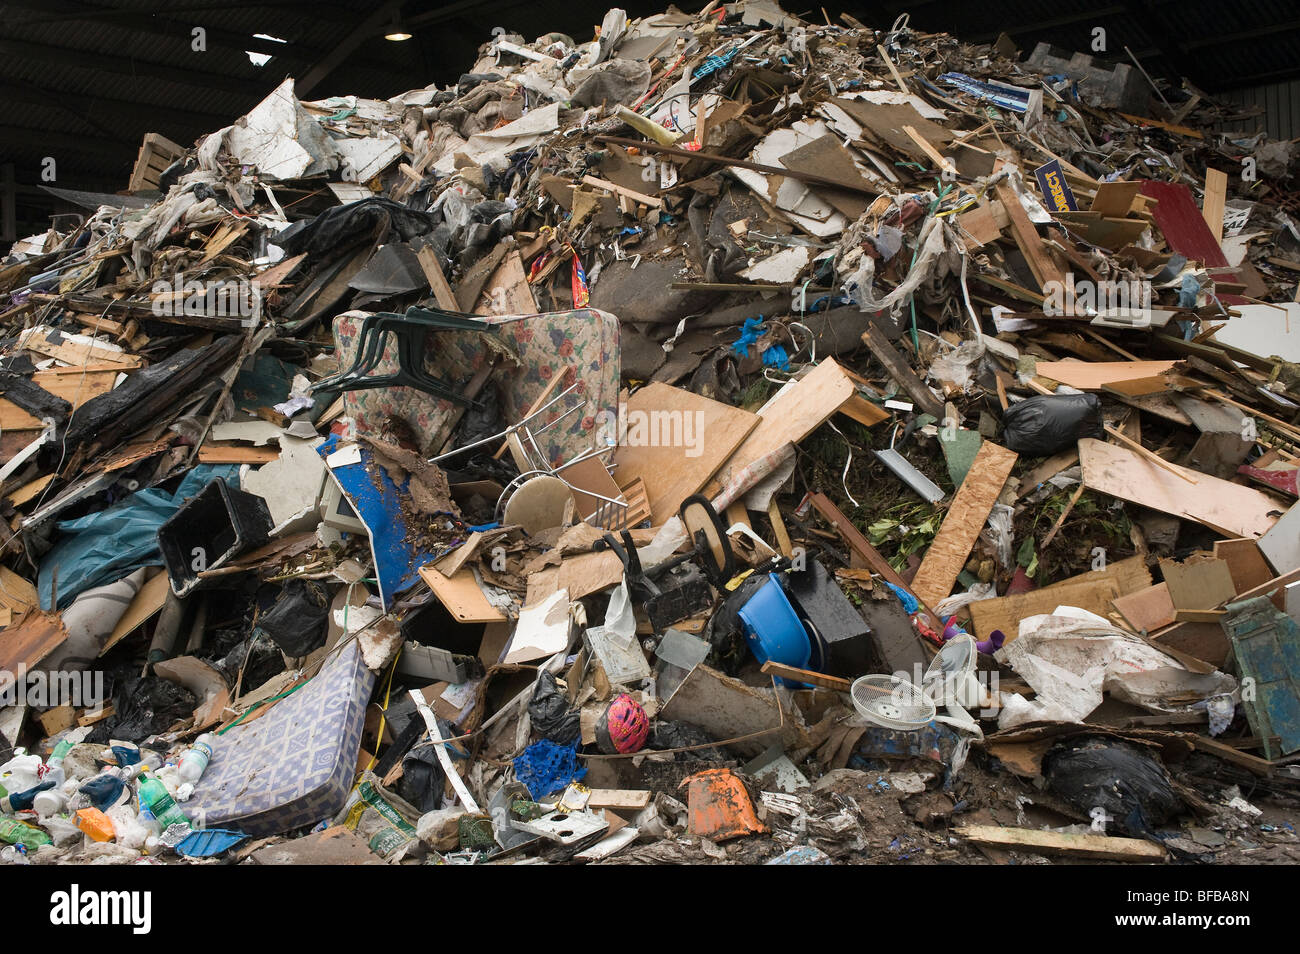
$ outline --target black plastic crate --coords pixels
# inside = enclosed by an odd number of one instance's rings
[[[215,478],[183,505],[158,531],[159,544],[173,592],[183,598],[191,591],[208,583],[197,575],[201,570],[218,568],[238,554],[266,543],[273,525],[268,506],[263,498],[228,486],[223,478]]]

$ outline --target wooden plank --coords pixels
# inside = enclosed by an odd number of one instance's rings
[[[1244,768],[1261,777],[1269,777],[1273,771],[1273,764],[1268,760],[1243,752],[1217,740],[1198,734],[1191,734],[1190,738],[1195,748],[1220,758],[1230,763]]]
[[[862,336],[862,340],[886,369],[892,378],[903,388],[922,411],[943,419],[943,403],[917,375],[907,361],[877,327],[872,324]]]
[[[435,253],[431,247],[423,246],[417,253],[417,260],[428,281],[439,307],[451,311],[459,311],[459,305],[439,264]]]
[[[54,736],[76,724],[77,720],[74,708],[69,704],[64,704],[41,713],[38,717],[46,737]]]
[[[474,310],[476,315],[511,316],[537,314],[539,309],[527,279],[527,274],[518,250],[513,248],[503,259],[488,279],[481,298],[485,295],[487,300]]]
[[[654,382],[634,392],[626,403],[626,432],[620,420],[619,444],[613,457],[615,479],[621,487],[639,479],[643,482],[655,526],[674,515],[684,500],[704,487],[724,463],[741,447],[760,424],[760,416],[660,382]]]
[[[11,610],[15,616],[20,615],[35,607],[39,603],[35,585],[8,568],[0,565],[0,604]]]
[[[926,614],[931,618],[931,625],[939,625],[938,618],[922,598],[912,590],[912,586],[903,580],[888,562],[869,542],[866,538],[824,493],[810,493],[807,498],[808,502],[826,519],[845,542],[871,569],[887,581],[916,596]]]
[[[1274,512],[1280,512],[1286,508],[1272,497],[1258,490],[1202,474],[1197,476],[1197,484],[1191,485],[1156,467],[1129,449],[1091,438],[1083,438],[1078,443],[1084,483],[1091,489],[1172,515],[1197,521],[1229,537],[1259,537],[1277,521]]]
[[[583,183],[629,199],[640,204],[657,209],[661,208],[663,203],[660,199],[590,175],[583,175]]]
[[[1163,121],[1157,119],[1120,112],[1119,115],[1130,122],[1137,125],[1155,127],[1180,135],[1196,139],[1204,139],[1204,134],[1200,131],[1189,127]]]
[[[1206,168],[1205,189],[1202,210],[1202,215],[1216,242],[1222,243],[1226,196],[1228,177],[1226,173],[1218,169]]]
[[[450,578],[441,573],[430,564],[419,568],[418,573],[437,598],[459,622],[472,623],[506,621],[506,615],[489,602],[476,581],[472,571],[467,569]]]
[[[125,612],[105,642],[99,653],[101,657],[110,650],[119,642],[146,622],[161,610],[165,604],[170,590],[168,576],[165,570],[160,569],[151,577],[145,581],[128,606]]]
[[[788,443],[799,443],[857,394],[854,381],[834,359],[828,358],[802,378],[784,388],[758,412],[759,422],[708,482],[704,493],[712,499],[732,475],[765,456],[781,449]]]
[[[1116,597],[1112,602],[1115,609],[1135,632],[1153,632],[1175,622],[1175,609],[1166,583],[1162,582],[1144,590]]]
[[[1009,475],[1018,455],[990,441],[984,441],[964,481],[954,498],[942,525],[913,580],[912,590],[930,605],[934,605],[949,595]]]
[[[1041,290],[1045,292],[1048,282],[1058,282],[1063,287],[1065,283],[1064,275],[1050,255],[1011,186],[1004,181],[995,185],[995,193],[1006,210],[1012,234]]]
[[[984,205],[955,216],[956,222],[964,236],[968,249],[979,248],[1001,237],[1001,230],[992,206]]]
[[[1222,617],[1226,614],[1226,610],[1214,609],[1177,609],[1175,616],[1177,622],[1185,622],[1217,623],[1221,621]]]
[[[36,498],[55,478],[55,474],[48,474],[43,477],[24,485],[11,493],[7,498],[8,502],[14,506],[19,507]]]
[[[902,130],[924,153],[940,169],[948,172],[955,177],[958,173],[957,169],[949,159],[941,155],[916,129],[909,125],[903,125]]]
[[[32,612],[5,629],[0,645],[0,686],[12,681],[22,665],[27,670],[35,669],[43,658],[62,644],[69,636],[58,613]]]
[[[777,540],[779,553],[788,558],[793,558],[793,545],[774,495],[769,501],[767,512],[773,527],[773,532]]]
[[[200,447],[197,457],[198,463],[227,464],[264,464],[279,459],[279,449],[272,447],[255,447],[221,442],[207,441]]]
[[[89,726],[115,715],[115,707],[110,704],[95,711],[85,710],[82,716],[77,719],[78,725],[82,727]]]
[[[474,531],[462,544],[450,553],[436,562],[435,566],[444,576],[453,577],[459,572],[470,558],[477,556],[477,551],[484,537],[484,532]]]
[[[112,364],[117,370],[127,370],[140,367],[143,363],[141,358],[98,343],[86,343],[75,341],[63,334],[59,341],[59,332],[45,326],[39,326],[21,334],[19,340],[19,347],[81,368],[94,363]],[[56,337],[52,342],[49,337]]]
[[[1036,374],[1080,390],[1089,391],[1100,391],[1103,386],[1141,379],[1156,377],[1170,371],[1177,365],[1178,361],[1127,361],[1105,362],[1069,361],[1041,361],[1036,364]]]
[[[976,845],[998,849],[1067,855],[1098,861],[1158,862],[1165,858],[1165,849],[1159,845],[1143,839],[1127,838],[1089,834],[1076,834],[997,826],[957,826],[953,833]]]
[[[245,234],[249,225],[245,219],[231,223],[225,223],[216,230],[209,238],[205,246],[205,253],[198,264],[202,265],[214,259]]]
[[[893,60],[884,45],[877,44],[877,50],[879,54],[888,67],[894,79],[902,93],[906,95],[911,95],[910,91],[904,82]]]
[[[1017,499],[1023,498],[1051,477],[1073,466],[1078,463],[1078,453],[1076,447],[1053,455],[1019,478],[1020,482],[1017,491]]]
[[[848,692],[851,686],[850,680],[802,669],[768,660],[760,669],[763,674],[787,678],[791,680],[841,692]]]

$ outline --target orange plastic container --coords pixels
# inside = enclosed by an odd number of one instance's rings
[[[75,825],[96,842],[107,842],[115,839],[115,829],[110,819],[100,810],[93,808],[87,808],[76,811],[75,816]]]

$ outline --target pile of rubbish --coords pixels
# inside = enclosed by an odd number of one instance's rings
[[[14,863],[612,863],[1004,860],[1022,854],[1125,861],[1228,860],[1293,849],[1300,780],[1300,242],[1296,144],[1214,132],[1234,114],[1198,91],[1154,88],[1127,67],[914,31],[804,22],[767,0],[713,3],[697,14],[606,15],[592,40],[495,34],[454,87],[301,103],[289,78],[246,116],[176,152],[147,137],[131,196],[82,196],[86,213],[18,242],[0,265],[0,495],[8,528],[0,555],[2,857]]]

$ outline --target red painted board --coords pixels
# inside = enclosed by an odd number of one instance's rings
[[[1190,189],[1185,184],[1146,181],[1141,188],[1142,194],[1155,199],[1158,203],[1152,211],[1153,216],[1171,249],[1191,259],[1198,260],[1211,267],[1227,267],[1228,263],[1220,245],[1206,223]]]

